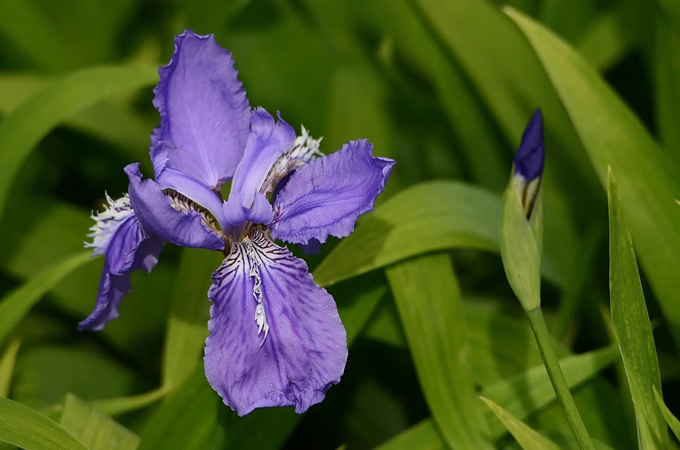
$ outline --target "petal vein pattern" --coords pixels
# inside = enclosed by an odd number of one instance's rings
[[[353,231],[355,222],[360,215],[373,210],[375,199],[383,190],[395,161],[390,159],[372,156],[373,146],[366,140],[356,140],[344,145],[341,150],[324,157],[314,159],[302,166],[293,173],[275,198],[274,205],[275,216],[271,228],[273,237],[292,243],[306,244],[313,238],[324,244],[329,234],[341,238],[347,236]]]
[[[277,406],[294,406],[296,412],[302,413],[312,405],[322,401],[328,388],[339,382],[347,360],[347,348],[346,333],[340,320],[334,300],[324,289],[314,284],[305,262],[294,257],[287,249],[277,246],[262,231],[258,230],[241,242],[235,244],[227,258],[213,275],[213,284],[209,292],[209,298],[213,303],[204,360],[206,375],[211,385],[222,397],[225,403],[242,416],[258,407]],[[252,321],[260,304],[267,313],[268,334],[264,342],[260,337],[260,323]],[[258,302],[254,292],[256,281],[250,274],[255,264],[259,273],[262,302]]]
[[[161,116],[161,123],[152,136],[151,154],[156,176],[162,176],[162,166],[172,167],[189,175],[200,181],[208,188],[217,188],[228,179],[232,177],[244,150],[250,131],[250,106],[230,53],[219,46],[213,35],[201,36],[188,30],[175,38],[175,52],[169,64],[159,69],[160,81],[155,90],[154,104]]]

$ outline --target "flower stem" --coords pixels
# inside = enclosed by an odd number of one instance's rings
[[[581,450],[593,450],[595,449],[584,423],[577,409],[562,371],[557,357],[553,348],[542,311],[540,306],[527,312],[532,329],[539,348],[540,353],[559,402],[565,415],[567,421],[578,443]]]

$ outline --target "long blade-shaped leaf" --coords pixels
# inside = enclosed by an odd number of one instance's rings
[[[422,389],[435,421],[448,444],[453,448],[473,448],[477,449],[492,448],[485,434],[486,425],[470,379],[464,364],[466,351],[465,324],[458,285],[448,255],[436,254],[412,259],[391,267],[386,271],[402,322]]]
[[[677,439],[680,439],[680,422],[673,414],[668,408],[664,402],[657,389],[655,387],[654,391],[655,399],[668,425]]]
[[[481,394],[503,407],[520,420],[525,419],[548,404],[555,399],[555,391],[542,364],[513,377],[499,381],[484,388]],[[593,351],[580,355],[573,355],[560,359],[560,364],[569,388],[573,389],[596,375],[616,360],[618,356],[617,348],[611,347],[605,349]],[[492,438],[499,438],[504,432],[503,427],[496,421],[488,420]]]
[[[101,99],[114,92],[146,86],[154,83],[158,77],[156,71],[151,68],[100,67],[81,71],[68,76],[48,86],[6,117],[0,124],[0,219],[4,210],[10,188],[21,165],[35,145],[53,128],[63,120],[91,105]]]
[[[207,295],[211,282],[210,274],[218,268],[221,260],[221,254],[188,248],[183,250],[181,261],[177,273],[176,280],[172,295],[172,306],[166,334],[163,364],[163,384],[169,386],[179,386],[199,363],[207,333],[207,326],[210,305]]]
[[[669,444],[665,420],[654,399],[654,389],[661,391],[661,384],[655,346],[639,275],[632,241],[614,177],[611,168],[608,173],[608,192],[610,227],[610,305],[612,320],[625,369],[635,410],[640,448],[645,449],[668,448]]]
[[[8,346],[4,353],[0,358],[0,398],[8,396],[11,381],[17,354],[20,346],[20,340],[13,340]]]
[[[497,251],[499,238],[500,199],[487,191],[457,182],[430,182],[420,184],[400,193],[381,206],[349,237],[343,240],[320,265],[315,271],[315,278],[321,285],[328,285],[424,252],[462,246]]]
[[[77,268],[86,263],[89,259],[89,252],[79,254],[67,258],[52,265],[40,272],[20,287],[6,296],[0,303],[0,344],[32,307],[38,301],[63,278]]]
[[[159,388],[142,394],[123,397],[109,398],[89,402],[98,410],[107,415],[114,416],[123,414],[143,408],[161,399],[167,394],[169,389],[165,386]]]
[[[83,444],[65,429],[46,416],[20,403],[8,399],[0,398],[0,441],[8,442],[28,450],[89,450]]]
[[[203,448],[212,437],[216,426],[220,399],[207,382],[202,367],[196,367],[193,372],[184,381],[165,401],[155,412],[148,421],[140,435],[141,439],[140,450]]]
[[[90,405],[80,400],[72,394],[68,394],[65,399],[62,415],[59,424],[79,439],[85,445],[92,450],[135,450],[139,443],[139,437],[109,417],[95,409]]]
[[[672,201],[680,192],[680,176],[634,114],[590,66],[569,46],[545,28],[509,7],[506,12],[522,30],[537,53],[566,109],[573,124],[602,183],[606,185],[606,169],[609,164],[619,177],[618,187],[630,219],[630,228],[641,260],[676,340],[680,343],[680,312],[678,292],[680,288],[680,254],[677,250],[680,246],[680,209]]]
[[[547,438],[534,430],[509,412],[492,401],[483,397],[479,397],[483,401],[505,426],[515,438],[524,450],[559,450],[558,446]]]

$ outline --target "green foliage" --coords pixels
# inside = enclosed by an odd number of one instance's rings
[[[631,237],[615,179],[611,168],[609,168],[607,189],[609,204],[610,230],[610,271],[611,311],[612,321],[624,366],[635,410],[640,449],[667,448],[669,444],[666,425],[654,397],[654,391],[660,391],[661,385],[655,346],[639,275]]]
[[[65,429],[44,415],[22,404],[8,399],[0,398],[0,440],[17,445],[28,450],[87,450],[87,447]]]
[[[542,306],[541,350],[554,349],[552,375],[558,360],[565,382],[596,449],[669,448],[666,423],[678,436],[680,311],[677,293],[680,289],[680,174],[677,151],[680,144],[680,10],[674,1],[533,0],[269,0],[260,1],[8,0],[0,4],[0,440],[28,449],[128,449],[357,448],[404,449],[491,448],[580,448],[562,411],[530,325],[516,297],[529,309]],[[96,333],[77,331],[76,324],[92,311],[104,261],[82,250],[93,211],[101,210],[105,191],[116,199],[128,188],[123,166],[138,161],[150,177],[149,137],[159,118],[151,103],[158,67],[170,61],[174,35],[187,28],[215,34],[219,43],[231,51],[252,105],[275,111],[298,130],[303,123],[315,138],[324,136],[321,151],[331,154],[350,139],[369,138],[376,154],[398,160],[374,211],[361,217],[350,237],[325,243],[319,255],[304,256],[316,280],[334,296],[348,336],[349,360],[340,384],[329,389],[325,401],[299,416],[289,408],[259,409],[240,419],[206,383],[202,359],[210,305],[206,292],[224,254],[167,245],[154,272],[132,275],[133,290],[120,304],[120,317]],[[537,209],[527,223],[518,202],[503,193],[523,127],[537,106],[544,115],[546,162]],[[609,204],[609,254],[606,242],[607,200]],[[617,179],[607,179],[609,165]]]
[[[481,396],[480,398],[504,424],[512,434],[524,450],[536,450],[540,449],[551,450],[556,450],[560,448],[557,445],[531,428],[504,409],[492,401]]]
[[[69,393],[64,400],[62,414],[58,423],[92,450],[135,450],[139,443],[139,437],[118,424],[109,417],[101,413],[91,406],[83,402],[73,395]]]
[[[475,396],[472,381],[467,374],[464,363],[466,359],[465,328],[462,311],[459,287],[447,255],[433,255],[420,257],[388,268],[387,274],[413,358],[423,391],[434,419],[446,441],[453,448],[491,448],[480,407]]]

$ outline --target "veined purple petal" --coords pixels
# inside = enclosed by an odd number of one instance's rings
[[[242,227],[246,221],[259,224],[269,225],[273,219],[273,210],[271,205],[265,196],[258,192],[254,195],[251,208],[243,206],[243,195],[238,195],[233,197],[228,201],[223,204],[222,226],[223,230],[236,229],[234,237],[238,237],[241,233]]]
[[[261,108],[257,108],[252,111],[251,122],[252,131],[247,143],[244,155],[235,173],[230,192],[229,201],[240,197],[244,207],[251,208],[255,195],[261,188],[269,171],[277,160],[294,142],[296,138],[294,129],[279,117],[277,124],[274,119],[268,112]]]
[[[129,201],[118,201],[112,203],[110,208],[96,218],[97,224],[93,228],[98,228],[103,232],[98,236],[95,229],[93,235],[96,244],[99,237],[107,235],[106,242],[101,240],[95,250],[94,254],[105,254],[105,262],[96,304],[94,311],[78,325],[79,329],[100,330],[110,321],[118,317],[118,308],[123,296],[131,291],[130,278],[131,272],[135,270],[143,270],[150,272],[156,264],[160,253],[165,243],[163,239],[149,233],[143,228],[130,206]],[[111,211],[116,208],[118,218],[112,219]],[[123,203],[127,203],[127,210],[121,207]]]
[[[350,234],[358,217],[365,212],[372,211],[376,197],[382,192],[395,162],[390,159],[372,156],[372,145],[366,140],[356,140],[344,145],[339,151],[324,157],[315,159],[295,171],[276,197],[274,204],[274,221],[271,226],[272,237],[293,243],[306,244],[312,238],[324,243],[330,234],[337,237],[344,237]]]
[[[541,110],[537,109],[527,125],[523,134],[521,142],[517,152],[514,158],[515,170],[515,174],[520,176],[528,183],[542,175],[544,164],[544,149],[543,126],[543,120]]]
[[[213,35],[199,36],[188,30],[175,38],[175,52],[169,64],[159,69],[160,81],[155,90],[154,104],[161,116],[160,127],[152,134],[151,157],[155,166],[163,164],[190,175],[210,188],[219,187],[223,182],[232,177],[241,158],[250,132],[250,106],[230,53],[219,46]],[[155,167],[156,175],[163,168]]]
[[[131,205],[138,219],[145,229],[158,236],[177,245],[188,247],[204,248],[214,250],[223,250],[224,242],[218,233],[210,228],[208,220],[204,214],[191,208],[195,207],[192,202],[179,204],[177,209],[173,208],[170,197],[164,194],[156,182],[150,179],[142,180],[142,176],[139,170],[139,162],[126,166],[125,171],[130,178],[129,192]]]
[[[305,262],[294,257],[287,249],[279,247],[257,230],[252,237],[234,245],[231,252],[213,276],[213,283],[208,296],[213,303],[209,325],[210,335],[206,341],[204,362],[207,379],[228,406],[242,416],[259,407],[280,406],[294,406],[297,413],[302,413],[312,405],[322,401],[328,388],[339,382],[347,360],[346,332],[340,320],[334,300],[326,291],[315,284]]]
[[[189,175],[171,168],[166,167],[157,178],[156,181],[161,190],[171,189],[181,194],[206,209],[219,221],[222,215],[223,204],[219,197],[210,189],[199,181]]]

